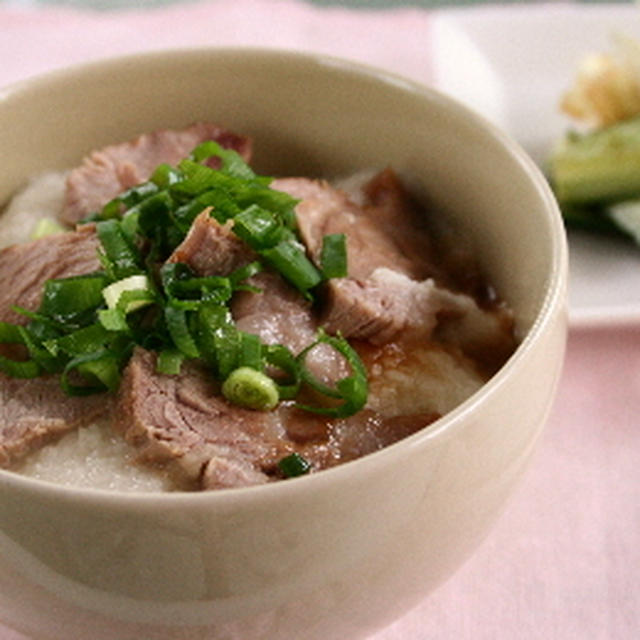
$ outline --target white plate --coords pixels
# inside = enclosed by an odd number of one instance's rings
[[[536,6],[497,6],[441,10],[437,13],[433,24],[434,58],[434,82],[437,87],[471,106],[517,139],[543,168],[552,144],[570,124],[558,111],[559,96],[571,85],[578,64],[587,53],[610,49],[612,34],[617,32],[640,38],[640,8],[633,5],[543,5]],[[607,326],[613,324],[640,323],[640,249],[620,242],[570,233],[570,318],[573,326]]]

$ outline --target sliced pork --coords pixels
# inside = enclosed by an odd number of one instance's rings
[[[328,234],[343,233],[347,236],[347,250],[349,261],[349,277],[364,280],[377,266],[393,269],[414,279],[423,279],[432,275],[439,270],[431,259],[430,240],[427,231],[414,221],[419,219],[415,212],[404,207],[395,209],[387,205],[378,206],[374,204],[358,205],[344,191],[334,188],[326,182],[301,178],[276,179],[271,186],[301,200],[296,209],[300,234],[312,258],[318,263],[323,237]]]
[[[272,186],[302,200],[296,210],[301,235],[312,257],[318,265],[323,235],[343,232],[347,237],[348,277],[329,281],[326,285],[323,313],[320,322],[331,333],[340,332],[344,337],[364,339],[380,345],[399,338],[428,340],[441,322],[456,328],[440,331],[445,340],[476,356],[480,344],[492,344],[491,349],[498,348],[500,357],[514,348],[510,315],[503,307],[481,308],[471,294],[449,290],[451,278],[438,267],[438,258],[421,211],[409,196],[393,171],[386,169],[361,185],[361,192],[354,198],[324,182],[300,178],[279,179]],[[475,274],[477,269],[468,268]]]
[[[239,329],[259,336],[266,344],[283,344],[288,347],[296,354],[315,340],[318,324],[310,303],[296,290],[285,282],[279,275],[269,271],[264,271],[252,277],[249,282],[259,291],[241,291],[236,294],[231,305],[233,317]]]
[[[0,373],[0,466],[9,466],[22,458],[32,451],[76,428],[88,424],[107,411],[108,403],[101,397],[84,398],[67,396],[63,391],[58,376],[47,376],[30,380],[12,378]],[[50,279],[79,275],[99,270],[100,264],[97,256],[98,242],[93,226],[86,226],[80,230],[48,237],[24,244],[11,246],[0,251],[0,321],[24,325],[29,321],[26,317],[13,311],[10,306],[17,305],[31,311],[37,310],[40,304],[44,282]],[[9,345],[3,345],[3,353],[15,356]]]
[[[417,281],[412,280],[400,273],[386,268],[378,268],[365,281],[352,278],[339,279],[328,287],[326,311],[323,320],[323,324],[329,333],[339,333],[349,338],[367,339],[376,344],[384,344],[402,334],[404,338],[415,337],[428,337],[437,323],[437,315],[442,309],[441,295],[433,280]]]
[[[251,141],[246,137],[235,134],[215,124],[200,122],[181,130],[162,130],[140,136],[129,142],[108,146],[89,155],[78,168],[71,171],[67,179],[65,200],[61,216],[62,221],[71,225],[101,209],[103,205],[125,190],[147,180],[158,165],[164,163],[174,165],[187,156],[199,143],[211,140],[218,142],[222,147],[236,150],[247,161],[251,154]]]
[[[201,276],[221,275],[226,276],[236,269],[257,259],[256,255],[231,229],[232,223],[221,224],[211,216],[211,208],[206,208],[195,219],[186,237],[169,258],[168,263],[183,263],[189,266],[193,272]]]
[[[93,225],[86,225],[79,230],[47,237],[27,243],[10,246],[0,251],[0,321],[26,325],[27,319],[10,308],[15,305],[34,312],[39,307],[45,282],[50,279],[62,278],[90,273],[99,270],[101,266],[98,257],[99,242]]]
[[[260,483],[269,480],[265,470],[273,470],[277,460],[287,452],[282,429],[275,412],[258,412],[231,405],[220,394],[219,388],[203,368],[192,362],[185,365],[180,376],[169,376],[156,373],[156,356],[152,353],[138,348],[134,354],[124,374],[115,414],[114,426],[138,451],[141,460],[167,466],[184,483],[205,488],[216,488]]]
[[[402,416],[387,416],[377,411],[365,410],[349,418],[333,421],[294,408],[291,403],[282,403],[276,410],[269,412],[252,411],[230,404],[220,395],[218,386],[203,368],[192,362],[185,365],[180,375],[168,376],[156,372],[156,355],[138,348],[127,367],[116,405],[114,426],[137,451],[140,462],[165,468],[185,488],[213,489],[261,484],[278,478],[277,462],[292,452],[298,452],[310,461],[317,470],[359,457],[388,445],[422,428],[437,418],[439,414],[429,411]]]
[[[100,417],[109,414],[109,400],[102,395],[83,397],[70,397],[62,390],[58,376],[48,376],[27,380],[12,378],[0,373],[0,467],[9,467],[23,459],[30,453],[55,440],[76,428],[90,424]]]

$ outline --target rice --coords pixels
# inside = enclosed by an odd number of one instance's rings
[[[0,217],[0,248],[27,241],[40,220],[44,218],[55,218],[62,207],[64,197],[66,173],[60,172],[46,172],[35,177],[18,193],[14,196]]]
[[[135,452],[124,440],[113,434],[108,423],[100,423],[76,430],[66,435],[56,443],[45,447],[31,454],[27,459],[16,471],[30,477],[67,486],[130,492],[169,491],[174,487],[163,473],[135,465]]]

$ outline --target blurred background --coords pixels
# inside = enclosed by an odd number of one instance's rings
[[[357,0],[306,0],[307,2],[320,6],[347,7],[351,8],[374,9],[401,7],[413,7],[424,8],[489,4],[543,4],[545,0],[503,0],[499,2],[492,0]],[[103,10],[128,7],[135,8],[162,6],[184,2],[195,2],[199,0],[0,0],[0,4],[19,6],[48,5],[62,5],[80,7],[88,7]],[[584,3],[597,4],[609,3],[628,4],[634,0],[579,0]]]

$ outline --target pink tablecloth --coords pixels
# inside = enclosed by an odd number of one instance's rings
[[[531,469],[494,531],[476,555],[444,586],[396,623],[373,636],[370,640],[631,640],[640,636],[640,327],[571,331],[565,369],[554,410]],[[399,72],[427,83],[431,80],[429,34],[434,14],[416,8],[379,12],[313,8],[299,0],[221,0],[157,9],[96,13],[57,8],[21,10],[0,5],[0,86],[48,69],[113,54],[176,46],[251,44],[293,48],[344,56]],[[24,636],[0,626],[0,640],[25,640]]]

